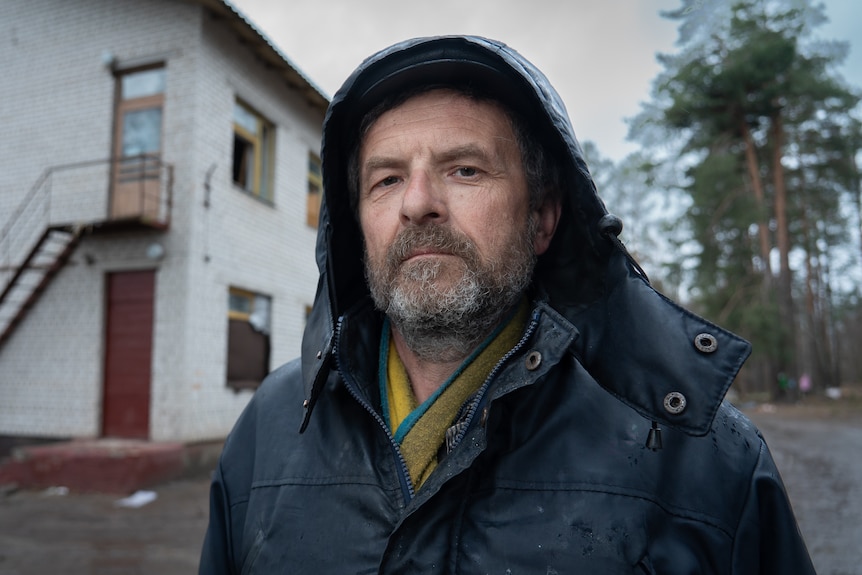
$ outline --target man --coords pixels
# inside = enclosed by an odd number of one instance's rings
[[[302,358],[275,371],[262,385],[228,439],[212,485],[210,523],[200,573],[735,573],[814,573],[778,473],[761,436],[745,417],[721,400],[750,350],[747,343],[683,310],[655,292],[616,236],[622,227],[600,202],[560,99],[540,72],[505,45],[471,36],[408,40],[366,60],[333,98],[324,126],[323,161],[326,198],[321,214],[317,259],[322,276],[304,337]]]

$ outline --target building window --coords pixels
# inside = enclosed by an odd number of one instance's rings
[[[319,215],[323,192],[322,171],[320,158],[315,154],[310,151],[308,165],[308,183],[307,206],[307,225],[317,228]]]
[[[161,166],[163,112],[166,83],[166,73],[163,66],[122,72],[118,77],[118,97],[115,111],[116,123],[113,154],[114,158],[111,203],[111,217],[118,219],[138,217],[159,217],[162,200],[160,180]]]
[[[246,389],[256,389],[269,370],[270,348],[271,297],[236,288],[230,288],[228,300],[228,336],[227,385],[235,390]]]
[[[232,176],[234,183],[252,195],[271,202],[273,198],[272,189],[273,125],[243,103],[236,101],[234,105],[233,120],[234,134]]]

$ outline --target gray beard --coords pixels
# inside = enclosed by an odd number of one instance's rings
[[[388,251],[384,262],[372,262],[366,253],[366,277],[375,306],[386,315],[412,352],[425,361],[450,362],[465,358],[487,337],[526,290],[531,281],[536,259],[533,249],[536,225],[534,218],[528,218],[529,224],[515,238],[514,244],[504,256],[492,261],[481,260],[471,240],[444,227],[432,225],[408,229],[400,234]],[[423,260],[416,262],[403,262],[404,257],[417,247],[431,247],[457,255],[457,261]],[[457,272],[457,279],[448,286],[435,281],[443,274]]]

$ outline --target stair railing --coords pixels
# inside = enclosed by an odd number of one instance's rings
[[[160,195],[156,200],[155,221],[152,216],[153,210],[148,214],[141,214],[140,220],[152,225],[168,226],[172,201],[173,173],[172,166],[164,163],[157,156],[141,156],[140,158],[104,159],[53,166],[45,169],[0,228],[0,291],[10,279],[16,268],[47,227],[55,225],[91,225],[112,221],[110,208],[113,172],[121,162],[125,165],[137,161],[147,166],[147,170],[140,170],[142,206],[145,200],[144,196],[151,187],[143,185],[144,179],[157,178]]]

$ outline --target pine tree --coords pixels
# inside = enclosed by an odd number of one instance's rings
[[[672,133],[679,143],[671,159],[687,175],[683,190],[691,201],[686,220],[697,248],[693,269],[692,294],[702,312],[752,338],[764,379],[776,382],[778,373],[797,374],[800,355],[816,367],[816,380],[829,384],[838,378],[832,337],[831,307],[834,252],[848,244],[846,207],[851,199],[862,215],[855,156],[860,149],[858,121],[851,116],[860,99],[831,71],[843,53],[835,43],[803,43],[824,17],[821,9],[799,1],[793,9],[780,2],[745,0],[735,4],[683,2],[683,8],[665,15],[680,21],[680,54],[659,57],[665,69],[654,84],[654,100],[634,122],[632,134],[645,143],[656,142],[656,133]],[[800,289],[805,293],[801,311],[794,296]]]

